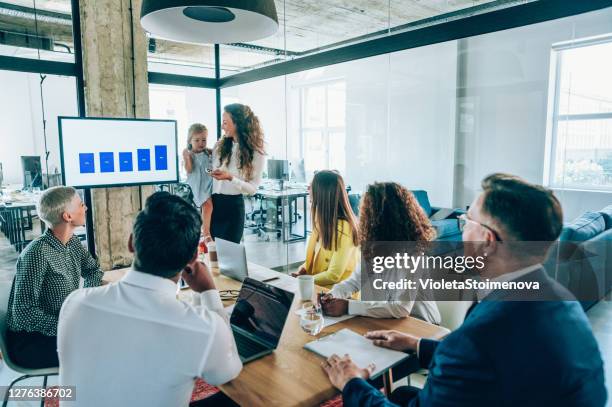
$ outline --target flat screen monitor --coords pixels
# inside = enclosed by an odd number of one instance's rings
[[[41,156],[21,156],[21,161],[23,173],[23,189],[29,189],[33,187],[42,187],[42,181]]]
[[[284,180],[288,180],[289,172],[289,164],[287,160],[267,159],[268,179]]]
[[[105,187],[171,183],[178,183],[177,124],[173,120],[58,117],[62,180],[63,184],[79,188]]]

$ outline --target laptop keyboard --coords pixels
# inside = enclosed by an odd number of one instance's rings
[[[261,352],[268,350],[268,348],[256,342],[234,330],[233,332],[239,355],[244,358],[248,358]]]

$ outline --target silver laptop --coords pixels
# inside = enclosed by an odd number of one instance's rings
[[[293,293],[247,277],[244,281],[230,318],[230,322],[241,361],[246,363],[272,353],[277,347],[293,301],[294,295]]]
[[[246,253],[244,245],[239,244],[218,238],[215,239],[219,267],[221,274],[236,280],[242,282],[249,276],[248,271]]]

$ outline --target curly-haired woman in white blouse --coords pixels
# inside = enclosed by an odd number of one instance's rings
[[[211,236],[239,243],[243,235],[245,213],[243,195],[254,195],[261,181],[265,157],[263,132],[258,118],[248,106],[236,103],[225,106],[222,121],[224,135],[217,143],[213,152],[215,169],[211,174],[214,179],[213,184],[213,210],[211,222]]]

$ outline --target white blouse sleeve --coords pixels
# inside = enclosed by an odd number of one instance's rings
[[[231,182],[235,187],[239,189],[242,194],[251,195],[255,194],[261,182],[264,163],[265,159],[263,155],[258,152],[255,152],[253,158],[253,165],[252,176],[251,180],[247,181],[240,178],[236,176],[233,176]]]

